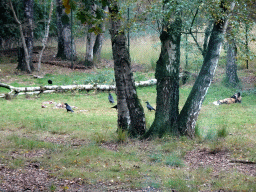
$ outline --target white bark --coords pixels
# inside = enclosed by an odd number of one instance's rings
[[[7,93],[13,95],[13,93],[24,94],[37,94],[41,91],[43,90],[43,93],[49,93],[61,91],[67,91],[76,90],[80,91],[84,90],[88,91],[92,90],[109,91],[117,89],[115,85],[100,85],[96,84],[92,85],[67,85],[61,86],[55,85],[51,86],[31,87],[15,87],[2,83],[0,83],[0,87],[3,87],[8,89],[12,91],[11,92]],[[135,81],[135,86],[141,87],[139,86],[148,86],[155,85],[157,81],[155,80],[157,79],[151,79],[151,80],[136,82]],[[0,97],[4,97],[4,95],[3,93]]]
[[[42,41],[43,48],[42,49],[40,52],[38,64],[38,72],[40,71],[41,67],[41,63],[42,57],[47,41],[49,33],[49,29],[51,20],[51,17],[53,9],[53,0],[51,0],[51,2],[49,16],[47,23],[47,25],[45,35]]]

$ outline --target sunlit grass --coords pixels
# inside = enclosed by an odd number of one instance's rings
[[[215,80],[209,89],[205,99],[197,122],[198,136],[194,140],[184,137],[176,137],[165,135],[160,139],[142,141],[130,138],[125,134],[117,131],[117,112],[107,100],[108,93],[95,91],[85,92],[69,92],[54,94],[44,94],[27,98],[23,94],[11,100],[0,99],[0,115],[1,119],[0,130],[0,151],[1,163],[7,167],[22,169],[29,162],[39,162],[41,169],[51,170],[53,176],[64,179],[82,178],[87,183],[105,182],[110,183],[120,182],[125,189],[137,188],[151,189],[147,187],[169,191],[173,189],[180,191],[217,191],[221,189],[229,191],[252,191],[256,188],[253,176],[246,175],[235,169],[227,171],[215,171],[212,165],[193,170],[185,161],[184,157],[188,151],[196,149],[208,149],[212,152],[220,150],[229,153],[230,158],[252,161],[256,162],[256,113],[255,108],[256,104],[255,85],[241,84],[240,87],[232,88],[225,87],[220,79],[224,77],[223,62],[217,70]],[[12,78],[16,80],[10,85],[19,86],[33,86],[46,85],[48,79],[52,79],[54,85],[94,83],[113,84],[113,69],[106,68],[104,69],[95,69],[93,73],[75,72],[68,74],[58,73],[46,74],[43,79],[35,79],[25,75],[7,77],[3,76],[6,81]],[[149,101],[152,106],[156,108],[156,86],[137,88],[138,96],[145,112],[147,128],[151,125],[155,117],[155,112],[147,111],[145,102]],[[131,48],[138,51],[130,51],[134,56],[133,61],[146,65],[150,64],[151,59],[158,59],[149,49],[153,50],[150,44],[142,45],[148,38],[142,40],[135,40]],[[211,102],[229,97],[238,91],[242,92],[242,103],[238,104],[214,106]],[[58,109],[49,103],[46,108],[40,107],[44,101],[52,101],[58,103],[67,103],[74,107],[74,113],[67,113],[65,109]],[[180,99],[179,110],[181,110],[190,92],[193,82],[180,87]],[[150,73],[138,72],[134,74],[135,80],[139,81],[154,78],[154,72],[149,65]],[[238,70],[239,77],[252,76],[256,73],[254,69],[244,70]],[[43,155],[26,159],[26,155],[37,151],[44,151]],[[107,58],[111,59],[110,44],[103,52]],[[141,55],[148,51],[153,58],[145,58]],[[53,183],[50,187],[53,192],[56,187]],[[196,70],[196,66],[192,63],[191,70]],[[8,90],[0,88],[0,93]],[[8,73],[8,69],[4,67],[3,71]],[[149,38],[152,44],[156,41]],[[116,102],[116,96],[113,91],[113,95]]]

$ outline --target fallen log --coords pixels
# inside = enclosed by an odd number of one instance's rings
[[[10,91],[11,92],[7,93],[9,95],[14,95],[16,96],[20,94],[21,95],[26,94],[30,95],[37,94],[58,92],[67,91],[82,91],[84,90],[89,91],[93,90],[106,91],[112,91],[116,89],[116,86],[114,85],[100,85],[96,84],[90,85],[64,85],[60,86],[56,85],[48,86],[28,87],[15,87],[2,83],[0,83],[0,87],[3,87],[9,89]],[[151,80],[136,82],[135,81],[135,86],[138,87],[151,86],[156,84],[157,80],[155,79],[151,79]],[[1,93],[0,97],[6,97],[6,94],[2,94]]]

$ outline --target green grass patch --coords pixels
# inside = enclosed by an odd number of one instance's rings
[[[124,184],[125,189],[156,189],[160,191],[169,191],[173,189],[180,191],[216,191],[223,189],[232,191],[251,190],[255,189],[254,177],[241,173],[236,168],[225,171],[216,170],[211,166],[203,166],[198,169],[193,169],[186,162],[185,157],[188,151],[206,148],[212,152],[229,152],[230,158],[256,161],[256,144],[255,140],[256,132],[255,108],[256,104],[255,89],[228,88],[223,85],[221,81],[216,81],[209,89],[197,121],[196,134],[199,136],[192,140],[185,137],[176,137],[169,135],[164,135],[161,139],[143,140],[131,139],[127,133],[117,129],[117,112],[108,101],[108,92],[92,91],[88,92],[69,92],[54,94],[43,94],[39,97],[31,96],[28,100],[23,94],[11,100],[0,99],[1,110],[0,139],[1,148],[0,153],[1,161],[6,167],[22,169],[29,162],[40,162],[40,168],[50,170],[53,175],[60,179],[71,179],[80,178],[89,183],[96,184],[100,182]],[[69,75],[57,74],[46,74],[43,79],[32,79],[25,75],[18,76],[13,84],[17,86],[38,86],[47,84],[47,79],[52,79],[54,85],[92,83],[113,84],[113,69],[106,68],[89,73],[75,72]],[[156,86],[137,88],[138,96],[144,109],[148,128],[154,120],[156,112],[151,112],[146,109],[146,101],[150,101],[151,106],[156,107]],[[242,103],[216,106],[211,103],[216,100],[229,97],[238,91],[242,93]],[[47,104],[46,108],[40,107],[44,101],[52,101],[58,103],[67,103],[74,107],[74,113],[67,113],[65,109],[55,108],[53,104]],[[193,86],[189,84],[180,87],[180,100],[179,109],[181,110]],[[135,72],[134,76],[136,81],[142,81],[154,77],[154,73]],[[49,183],[49,190],[54,191],[57,186],[53,183]],[[27,158],[25,154],[34,154],[32,158]],[[113,95],[116,102],[116,96],[113,91]]]

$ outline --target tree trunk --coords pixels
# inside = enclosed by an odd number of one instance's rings
[[[24,0],[24,8],[25,6],[24,15],[25,20],[24,35],[27,52],[27,56],[24,52],[24,45],[22,49],[21,47],[21,52],[19,52],[23,54],[19,54],[17,70],[18,69],[22,71],[26,71],[29,73],[31,73],[34,69],[33,62],[32,64],[33,45],[33,0]]]
[[[62,0],[56,0],[56,9],[57,23],[58,41],[58,49],[57,54],[56,56],[61,58],[71,60],[72,49],[71,48],[71,33],[70,20],[68,16],[64,11],[63,7]],[[75,45],[73,42],[73,59],[77,58],[76,57],[76,50]],[[72,39],[73,41],[74,42],[74,39]]]
[[[118,7],[116,1],[113,1],[109,9],[111,16],[111,26],[110,30],[112,45],[112,49],[114,61],[115,78],[116,82],[117,94],[118,106],[117,104],[118,110],[118,121],[122,121],[118,125],[128,125],[129,116],[127,116],[128,112],[121,113],[121,110],[125,110],[125,104],[126,102],[129,112],[130,118],[130,122],[129,133],[133,136],[141,135],[145,133],[145,116],[143,108],[138,99],[134,81],[133,80],[131,69],[131,65],[130,56],[128,50],[126,46],[126,37],[123,30],[121,32],[121,22],[120,17],[118,17],[119,12]]]
[[[94,65],[94,46],[96,38],[96,36],[95,32],[91,29],[96,26],[93,23],[92,25],[92,21],[89,21],[88,26],[87,36],[86,47],[86,52],[84,65],[89,67],[93,67]],[[90,12],[93,18],[94,17],[96,16],[95,12],[96,13],[97,6],[92,0],[91,2],[87,4],[87,8]]]
[[[166,28],[167,30],[163,29],[160,36],[161,44],[162,44],[160,56],[156,66],[156,74],[155,74],[157,81],[157,94],[155,119],[146,137],[150,134],[155,134],[161,137],[164,133],[169,132],[176,134],[178,133],[177,125],[177,121],[179,112],[178,106],[179,102],[179,77],[180,55],[180,49],[181,29],[182,23],[180,18],[176,18],[176,19],[173,23],[162,28]]]
[[[93,49],[93,58],[94,62],[98,63],[100,61],[101,57],[101,53],[102,47],[104,36],[104,32],[102,31],[101,33],[97,34]],[[103,28],[104,24],[101,24],[101,29],[105,31],[105,27],[104,26]]]
[[[49,13],[49,17],[47,23],[47,25],[45,31],[45,35],[42,41],[42,50],[40,52],[38,62],[38,73],[41,69],[41,62],[43,53],[46,46],[46,45],[48,38],[50,25],[51,19],[53,8],[53,0],[51,0],[50,10]]]
[[[86,48],[85,63],[84,62],[85,66],[91,67],[94,66],[94,57],[93,52],[95,51],[93,51],[96,38],[96,36],[94,32],[89,32],[89,31],[92,27],[91,23],[90,25],[89,23],[88,28],[87,39],[86,44]]]
[[[93,57],[95,63],[96,61],[96,63],[100,62],[101,56],[102,44],[103,44],[105,29],[105,24],[104,22],[102,23],[101,23],[99,27],[100,27],[101,31],[99,34],[97,34],[95,42],[93,49]],[[108,11],[107,6],[103,7],[101,8],[106,12]],[[105,19],[103,20],[105,21]]]
[[[195,83],[179,116],[178,122],[179,124],[179,130],[182,135],[186,135],[193,138],[195,134],[195,127],[198,116],[203,102],[206,94],[213,78],[218,61],[225,33],[227,26],[228,21],[228,17],[225,19],[220,19],[215,21],[213,29],[211,34],[207,51],[204,60],[203,64],[198,77]],[[235,3],[232,3],[231,7],[231,11],[233,10]]]
[[[203,54],[202,52],[203,57],[205,57],[208,45],[210,35],[212,30],[213,22],[214,21],[210,20],[207,27],[206,28],[204,33],[204,37],[203,50]]]
[[[237,73],[237,63],[236,65],[237,48],[234,39],[230,39],[228,43],[227,59],[226,68],[226,80],[228,84],[232,86],[236,86],[239,81]]]

